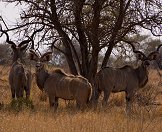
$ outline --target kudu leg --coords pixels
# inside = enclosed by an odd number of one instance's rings
[[[16,98],[15,97],[15,89],[12,87],[11,87],[12,99]]]
[[[55,97],[54,108],[55,112],[57,110],[58,106],[58,99],[59,98]]]
[[[29,99],[30,95],[30,88],[26,87],[24,87],[26,95],[26,99]]]
[[[21,89],[17,88],[16,91],[16,97],[18,98],[22,98],[23,96],[23,92],[25,92]]]
[[[97,106],[99,97],[101,93],[101,90],[94,90],[93,93],[91,100],[92,105],[95,109]]]
[[[101,90],[96,90],[95,92],[94,99],[96,102],[97,104],[98,102],[98,100],[101,93]]]
[[[87,106],[86,102],[84,102],[78,105],[78,110],[83,111],[87,108]]]
[[[51,108],[54,108],[54,111],[56,111],[58,106],[58,98],[57,97],[49,96],[49,103]]]
[[[81,108],[81,101],[78,99],[76,99],[76,106],[77,110],[80,110]]]
[[[24,89],[25,89],[26,97],[26,99],[29,99],[30,95],[30,92],[32,80],[32,75],[29,70],[27,74],[26,73],[27,80],[26,78],[27,82],[27,83]]]
[[[79,96],[81,97],[76,97],[76,105],[77,103],[76,107],[77,105],[77,110],[79,110],[84,111],[85,109],[86,107],[87,109],[89,98],[90,97],[84,96]]]
[[[132,110],[133,98],[133,94],[127,94],[126,92],[126,111],[127,115],[129,115],[130,117]]]
[[[102,106],[106,107],[105,106],[107,105],[108,99],[110,95],[110,94],[111,93],[106,90],[104,90],[104,97],[102,102]]]
[[[83,110],[83,107],[81,103],[80,102],[76,102],[76,107],[78,111]]]
[[[79,101],[81,102],[80,106],[80,110],[83,111],[87,108],[89,107],[89,96],[85,97],[84,96],[84,100],[83,98]]]
[[[50,107],[53,107],[54,105],[54,101],[53,97],[49,96],[49,103]]]

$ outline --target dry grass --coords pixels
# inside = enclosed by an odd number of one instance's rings
[[[34,104],[34,109],[29,109],[28,107],[24,107],[20,112],[16,111],[10,107],[11,99],[11,95],[8,83],[8,67],[2,70],[1,71],[2,67],[0,67],[1,72],[0,79],[0,102],[3,102],[4,106],[0,109],[0,132],[48,132],[63,132],[61,131],[68,132],[113,132],[130,132],[128,131],[135,132],[141,132],[145,131],[147,132],[152,131],[157,132],[161,131],[162,127],[162,109],[161,105],[137,105],[138,101],[135,103],[134,112],[130,118],[127,117],[125,111],[125,104],[124,93],[115,94],[111,94],[110,101],[109,99],[109,104],[105,109],[99,106],[97,110],[87,110],[83,112],[77,111],[75,107],[75,101],[67,105],[64,100],[60,100],[59,103],[60,104],[57,112],[52,111],[49,107],[48,100],[45,100],[40,91],[37,87],[34,80],[33,83],[31,93],[31,98]],[[151,96],[152,101],[157,103],[161,103],[162,96],[161,93],[161,83],[159,83],[160,78],[157,75],[156,71],[151,70],[150,73],[150,79],[149,83],[146,87],[144,91],[142,89],[140,93],[147,94],[141,98],[142,100],[149,98],[146,96]],[[40,101],[41,98],[44,101]],[[138,96],[142,96],[141,94]]]

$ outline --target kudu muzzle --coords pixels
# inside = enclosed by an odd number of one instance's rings
[[[148,67],[150,64],[150,60],[146,60],[142,63],[144,63],[144,65]]]
[[[41,61],[37,62],[35,66],[37,70],[43,69],[42,68],[43,66],[41,62],[39,62]]]

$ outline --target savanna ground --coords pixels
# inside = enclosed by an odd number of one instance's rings
[[[31,97],[32,102],[29,102],[30,106],[23,105],[22,109],[17,108],[16,104],[11,101],[11,94],[8,82],[8,77],[9,67],[0,66],[0,103],[1,101],[0,110],[0,132],[63,132],[111,132],[150,132],[148,131],[158,132],[162,130],[162,83],[158,74],[156,70],[150,70],[149,78],[149,82],[145,88],[141,89],[136,96],[136,100],[133,105],[133,111],[130,117],[127,116],[125,112],[125,102],[124,93],[112,94],[111,95],[108,106],[103,109],[100,102],[97,110],[92,110],[88,109],[83,112],[77,111],[75,106],[75,102],[72,101],[70,102],[62,100],[59,100],[59,109],[55,112],[49,108],[48,98],[46,101],[45,99],[45,95],[39,90],[34,81],[32,82]]]

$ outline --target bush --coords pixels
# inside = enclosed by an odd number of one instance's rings
[[[144,88],[142,88],[138,91],[137,92],[135,96],[135,100],[138,104],[142,106],[146,106],[155,104],[157,95],[158,95],[158,92],[156,87],[152,85],[148,85]]]
[[[32,100],[21,98],[17,99],[13,99],[10,104],[11,109],[18,112],[26,108],[29,109],[34,109],[34,106]]]

